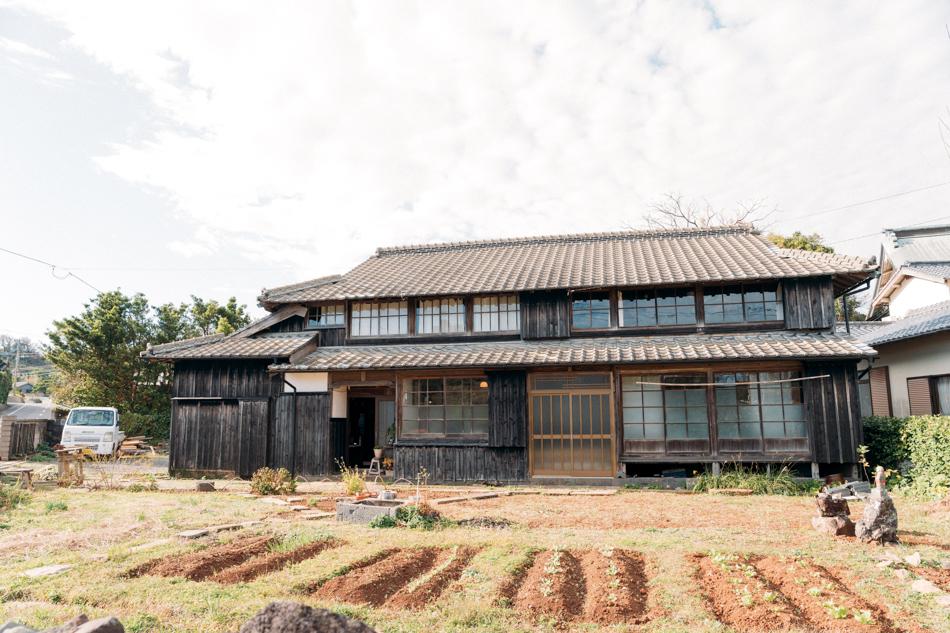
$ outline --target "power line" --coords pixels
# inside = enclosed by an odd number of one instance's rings
[[[71,277],[82,283],[92,289],[99,295],[103,292],[81,277],[69,271],[66,272],[65,276],[60,277],[56,272],[58,267],[56,265],[34,257],[0,247],[0,251],[2,251],[27,260],[48,266],[53,277],[59,280],[64,280]]]
[[[790,218],[787,220],[797,220],[848,209],[860,206],[924,191],[950,185],[950,181],[946,181],[914,189],[908,190],[879,197],[836,207],[822,210]]]
[[[838,244],[874,236],[880,235],[882,231],[877,231],[875,232],[828,242],[830,244]],[[944,220],[950,220],[950,215],[946,215],[944,216],[940,216],[928,219],[918,223],[906,225],[909,228],[921,226],[933,222]]]

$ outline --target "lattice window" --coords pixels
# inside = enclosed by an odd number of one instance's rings
[[[473,332],[495,332],[516,331],[520,330],[520,303],[517,295],[497,295],[499,296],[475,297],[473,305]]]
[[[695,292],[691,289],[658,289],[641,291],[628,291],[621,293],[620,304],[620,327],[645,327],[656,326],[689,325],[696,323]]]
[[[461,298],[451,298],[449,299],[433,299],[417,300],[416,311],[415,334],[441,334],[466,332],[466,314],[464,302]]]
[[[319,306],[309,308],[307,318],[307,328],[311,329],[323,327],[337,327],[345,325],[345,313],[343,304],[333,304],[335,305]]]
[[[408,334],[408,305],[406,301],[391,301],[393,302],[353,303],[351,309],[351,335],[355,337],[364,336],[395,336]]]
[[[706,324],[716,324],[750,322],[767,322],[784,320],[781,288],[780,284],[747,284],[704,288],[703,300]]]
[[[805,438],[807,435],[801,385],[797,382],[769,383],[765,381],[785,380],[801,377],[800,372],[735,372],[735,373],[715,373],[715,401],[719,437],[730,439],[787,438]],[[750,382],[759,384],[736,384]]]
[[[484,377],[432,378],[408,379],[403,380],[401,436],[449,437],[458,436],[487,436],[489,423],[488,400],[488,383]]]
[[[610,303],[609,294],[604,292],[596,293],[574,293],[572,304],[572,326],[576,329],[604,329],[610,327]]]

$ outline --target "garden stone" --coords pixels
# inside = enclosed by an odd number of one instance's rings
[[[914,554],[907,556],[904,560],[908,565],[913,566],[918,566],[921,564],[922,560],[921,556],[919,552],[915,552]]]
[[[857,522],[855,529],[856,536],[865,542],[894,543],[898,542],[897,536],[898,520],[896,509],[892,499],[884,488],[875,488],[870,494],[863,512],[862,519]]]
[[[899,569],[894,570],[895,577],[896,576],[901,579],[906,579],[909,577],[910,573],[907,569],[901,569],[903,568]]]
[[[45,630],[43,633],[74,633],[81,626],[88,622],[88,617],[83,614],[81,614],[61,626]]]
[[[0,633],[36,633],[36,631],[25,626],[15,621],[10,621],[0,626]]]
[[[937,597],[936,601],[938,605],[946,607],[950,607],[950,595],[945,594]]]
[[[930,594],[935,593],[941,593],[941,591],[935,584],[928,580],[924,579],[918,579],[913,582],[911,586],[911,590],[918,593]]]
[[[824,492],[817,494],[816,501],[821,517],[826,517],[849,516],[850,510],[846,500],[833,497],[828,493]]]
[[[290,602],[272,602],[240,628],[240,633],[376,633],[374,629],[362,622],[324,609],[316,609],[302,604]]]
[[[824,516],[820,517],[812,517],[812,526],[819,532],[834,536],[854,536],[855,532],[855,524],[847,516],[837,516],[829,517]]]
[[[73,566],[70,564],[56,564],[35,568],[26,571],[21,575],[28,577],[39,577],[59,574],[66,571]]]

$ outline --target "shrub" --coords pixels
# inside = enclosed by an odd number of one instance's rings
[[[253,473],[251,481],[251,490],[256,493],[262,495],[269,495],[290,494],[296,491],[296,481],[291,475],[289,471],[285,468],[273,469],[266,467],[262,467]]]
[[[338,460],[337,462],[340,469],[342,482],[343,481],[345,493],[349,495],[357,495],[365,491],[365,487],[366,473],[360,473],[358,467],[350,468],[342,461]]]
[[[714,475],[708,471],[697,476],[693,491],[702,492],[718,488],[732,488],[749,489],[755,494],[766,494],[791,496],[811,494],[817,490],[818,482],[798,482],[791,470],[786,465],[771,474],[736,465],[723,469],[719,475]]]
[[[164,440],[169,438],[170,418],[170,413],[143,413],[125,412],[120,414],[120,429],[128,436],[145,436],[159,440]]]
[[[54,512],[65,511],[69,509],[66,503],[61,501],[53,502],[52,501],[46,503],[45,509],[47,514]]]
[[[0,484],[0,512],[10,511],[21,505],[28,503],[32,499],[29,493],[15,486],[3,484]]]
[[[901,435],[911,466],[907,474],[910,483],[908,487],[909,491],[928,496],[941,496],[950,490],[950,416],[918,416],[905,419]]]
[[[397,509],[394,517],[387,515],[378,516],[370,522],[370,527],[379,528],[406,527],[412,529],[432,530],[438,527],[444,527],[452,522],[444,518],[434,509],[424,502],[422,503],[402,506]]]
[[[874,468],[879,465],[891,471],[900,471],[909,458],[902,436],[907,419],[882,416],[872,416],[863,419],[864,435],[864,445],[868,448],[865,458],[870,468]]]

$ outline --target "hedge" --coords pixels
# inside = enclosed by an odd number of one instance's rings
[[[950,490],[950,416],[914,416],[906,418],[870,417],[864,419],[865,443],[867,450],[867,461],[872,468],[878,465],[901,473],[901,487],[911,492],[929,496],[939,496]]]

